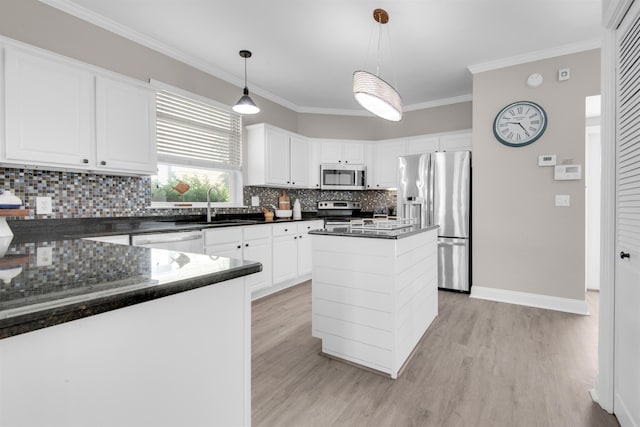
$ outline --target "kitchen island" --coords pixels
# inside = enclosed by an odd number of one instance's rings
[[[261,271],[261,264],[221,257],[94,242],[78,239],[25,241],[18,234],[0,264],[0,426],[102,426],[249,425],[250,421],[250,295],[244,276]]]
[[[369,368],[397,378],[408,361],[415,347],[425,333],[438,312],[437,277],[437,226],[422,228],[413,226],[395,230],[375,230],[344,227],[311,231],[313,242],[312,317],[312,336],[322,339],[322,351],[325,355]]]

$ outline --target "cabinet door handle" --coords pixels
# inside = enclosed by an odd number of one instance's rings
[[[85,164],[88,164],[89,162],[89,160],[88,159],[84,159],[81,161]]]
[[[241,245],[239,245],[238,244],[237,249],[241,249]]]
[[[103,161],[100,162],[100,164],[104,166],[105,164],[106,166],[107,162],[103,160]]]
[[[250,245],[247,243],[246,242],[245,247],[248,247]]]
[[[621,259],[630,258],[630,253],[622,251],[620,253],[620,257]]]
[[[287,181],[287,184],[291,183],[289,182],[291,181]]]
[[[297,239],[297,236],[294,236],[294,239]]]
[[[295,185],[295,182],[292,182],[293,185]]]
[[[288,232],[288,229],[283,230],[286,232]]]

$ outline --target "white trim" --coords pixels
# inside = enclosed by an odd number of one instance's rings
[[[512,66],[531,62],[580,52],[600,48],[601,46],[601,38],[592,40],[559,46],[553,48],[526,53],[483,63],[470,65],[468,67],[469,71],[473,74],[489,71]]]
[[[470,297],[474,298],[501,302],[565,312],[583,315],[589,315],[588,307],[586,301],[574,299],[514,291],[501,289],[475,286],[471,286],[471,293]]]
[[[73,16],[109,31],[167,56],[222,80],[241,89],[244,85],[244,81],[210,63],[171,47],[151,37],[142,34],[69,0],[38,0],[41,2]],[[363,110],[336,109],[300,106],[270,92],[252,85],[250,92],[298,113],[374,117],[371,113]],[[471,101],[471,94],[425,102],[403,107],[405,111],[411,111],[458,103]]]
[[[615,411],[616,409],[615,415],[618,421],[621,426],[630,427],[638,427],[638,424],[635,423],[632,417],[630,412],[624,403],[622,399],[621,400],[616,392],[615,397]]]
[[[156,51],[238,87],[240,91],[244,85],[244,81],[210,63],[171,47],[151,37],[142,34],[81,6],[69,0],[38,0],[41,2],[97,26]],[[251,92],[294,111],[298,111],[298,106],[270,92],[261,89],[252,85]]]
[[[472,101],[472,94],[466,94],[460,96],[424,102],[403,107],[404,112],[414,111],[442,106],[446,105],[450,105]],[[301,113],[335,115],[359,116],[376,117],[365,110],[355,110],[335,109],[308,107],[299,107],[297,112]]]
[[[601,166],[601,267],[600,278],[598,360],[598,367],[594,382],[595,393],[591,396],[606,412],[613,413],[614,409],[614,322],[615,308],[614,304],[615,288],[615,174],[616,164],[615,139],[616,125],[615,121],[616,73],[616,38],[615,29],[624,15],[618,8],[616,14],[618,21],[610,24],[603,34],[603,41],[601,55],[601,101],[602,105],[601,126],[601,145],[602,149]]]

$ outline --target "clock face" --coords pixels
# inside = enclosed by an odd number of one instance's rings
[[[495,137],[506,146],[517,147],[525,146],[532,143],[541,137],[545,130],[547,125],[547,117],[543,108],[537,104],[529,101],[519,101],[508,105],[499,112],[495,119],[493,129]]]

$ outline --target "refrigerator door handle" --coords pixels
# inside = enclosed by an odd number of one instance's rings
[[[465,246],[468,244],[465,242],[447,242],[439,241],[438,244],[440,246]]]
[[[429,162],[428,173],[429,176],[428,187],[429,185],[428,192],[427,208],[428,222],[429,225],[434,225],[435,218],[434,205],[434,195],[435,187],[434,183],[435,169],[435,159],[432,153],[429,158]]]

